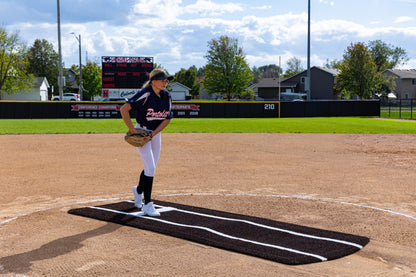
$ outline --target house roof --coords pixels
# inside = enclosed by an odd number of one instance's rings
[[[334,77],[338,75],[340,72],[340,70],[339,69],[331,68],[321,67],[317,66],[313,66],[312,68],[311,66],[311,70],[316,69],[326,72],[334,76]],[[305,70],[297,74],[291,76],[286,79],[289,79],[294,78],[298,76],[305,76],[306,73],[307,75],[307,70]]]
[[[412,79],[416,78],[416,69],[388,69],[383,72],[387,72],[386,71],[390,72],[403,79]]]
[[[333,75],[333,76],[337,76],[340,72],[340,70],[335,68],[332,68],[320,67],[317,66],[315,67],[321,70],[329,73]]]
[[[174,85],[180,86],[188,90],[190,90],[192,89],[178,82],[171,82],[170,84],[171,86]]]
[[[46,82],[47,87],[49,88],[49,84],[46,77],[35,77],[33,82],[33,86],[40,87],[44,81],[45,82]]]
[[[256,86],[257,88],[262,87],[278,87],[279,85],[279,78],[262,78],[258,84],[256,84]],[[280,82],[282,82],[288,78],[280,78]]]

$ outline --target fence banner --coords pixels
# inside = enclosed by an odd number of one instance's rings
[[[228,102],[202,101],[174,101],[172,104],[172,110],[174,117],[181,118],[262,118],[285,117],[320,117],[343,116],[380,116],[380,100],[341,100],[337,101],[329,100],[327,101],[298,101],[292,102],[266,101],[262,102],[258,101],[236,102],[232,101]],[[120,109],[124,102],[71,101],[65,102],[63,101],[0,101],[0,118],[114,118],[121,118]]]

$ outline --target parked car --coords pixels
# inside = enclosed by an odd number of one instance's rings
[[[127,98],[104,98],[100,100],[103,101],[122,101],[124,102],[128,100]]]
[[[71,93],[64,93],[63,96],[63,101],[80,101],[80,97],[79,94]],[[60,100],[60,96],[58,95],[54,96],[53,95],[52,101],[58,101]]]

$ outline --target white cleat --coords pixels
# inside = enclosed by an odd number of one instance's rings
[[[142,201],[143,197],[143,193],[141,194],[140,195],[137,191],[137,186],[134,186],[132,189],[133,193],[135,197],[134,204],[136,207],[140,209],[143,205]]]
[[[160,216],[160,214],[154,207],[153,202],[149,202],[148,204],[143,205],[142,210],[142,211],[145,215],[152,216]]]

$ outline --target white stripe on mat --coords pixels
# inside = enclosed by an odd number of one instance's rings
[[[219,219],[223,220],[241,222],[260,227],[267,229],[283,232],[288,233],[292,235],[304,237],[314,239],[334,242],[337,243],[348,245],[356,247],[360,249],[364,247],[363,246],[358,244],[346,241],[329,238],[311,235],[301,233],[293,231],[283,229],[269,226],[249,221],[245,220],[235,219],[216,216],[194,212],[178,209],[175,208],[176,211],[179,211],[184,213],[193,214],[201,216]],[[131,201],[127,201],[125,202],[129,202]],[[154,205],[157,206],[159,205]]]
[[[145,215],[141,212],[134,213],[130,213],[99,207],[90,206],[90,208],[107,211],[116,213],[121,214],[134,216],[139,217],[146,219],[160,222],[168,224],[182,227],[199,229],[204,230],[229,239],[237,240],[254,244],[277,249],[286,251],[302,255],[316,258],[322,261],[326,261],[328,259],[324,257],[319,255],[318,255],[297,250],[285,247],[264,243],[246,239],[228,235],[209,228],[200,226],[192,225],[188,225],[172,222],[158,218],[154,217],[142,216]],[[176,210],[178,209],[172,208],[171,210]]]

